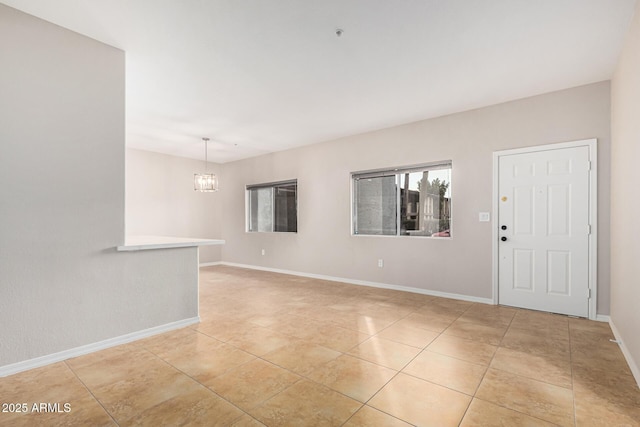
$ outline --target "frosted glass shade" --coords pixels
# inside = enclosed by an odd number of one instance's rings
[[[216,174],[194,174],[194,190],[202,192],[211,192],[218,191],[218,180]]]

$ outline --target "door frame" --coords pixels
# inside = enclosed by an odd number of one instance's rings
[[[596,321],[597,313],[597,210],[598,205],[597,200],[597,138],[582,140],[503,150],[493,152],[493,192],[492,209],[493,213],[492,230],[492,260],[493,304],[499,304],[499,293],[498,270],[499,265],[498,252],[498,229],[499,167],[499,160],[503,156],[585,146],[589,148],[590,171],[589,178],[589,214],[590,234],[588,240],[589,245],[588,252],[589,271],[588,275],[590,295],[589,299],[588,318]]]

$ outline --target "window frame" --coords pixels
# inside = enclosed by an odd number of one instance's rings
[[[298,233],[298,180],[297,179],[293,179],[264,183],[245,185],[245,233]],[[275,190],[279,187],[289,186],[291,185],[295,185],[295,201],[296,223],[295,231],[281,231],[275,230],[276,220],[276,205],[275,200],[276,192]],[[263,189],[264,188],[268,188],[272,189],[272,229],[268,231],[252,230],[252,219],[251,190]]]
[[[358,179],[375,178],[379,178],[387,176],[394,176],[397,189],[401,190],[401,185],[400,176],[406,173],[422,172],[427,171],[449,169],[451,170],[451,176],[449,184],[449,191],[452,195],[453,167],[453,160],[444,160],[442,161],[433,162],[411,165],[350,172],[351,194],[350,206],[351,212],[351,218],[350,231],[352,236],[361,237],[411,238],[423,238],[441,240],[452,239],[453,233],[453,197],[449,196],[449,236],[439,237],[421,235],[401,234],[402,228],[402,218],[401,214],[402,206],[402,198],[401,191],[396,191],[396,234],[363,234],[357,232],[357,211],[356,207],[357,197],[357,188],[356,183]]]

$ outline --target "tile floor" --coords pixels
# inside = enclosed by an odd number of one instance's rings
[[[219,266],[202,269],[200,291],[200,324],[0,379],[0,402],[55,402],[71,404],[71,412],[37,413],[0,413],[0,425],[158,426],[162,425],[283,426],[618,426],[640,426],[640,391],[606,324],[550,314],[235,268]]]

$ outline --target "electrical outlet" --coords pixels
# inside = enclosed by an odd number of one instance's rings
[[[490,213],[488,212],[480,212],[479,215],[479,221],[482,222],[489,222],[490,220]]]
[[[264,256],[266,252],[265,253],[265,249],[262,249],[261,251],[261,255],[263,255]]]
[[[384,267],[384,263],[383,259],[378,259],[378,266],[379,268],[383,268]]]

